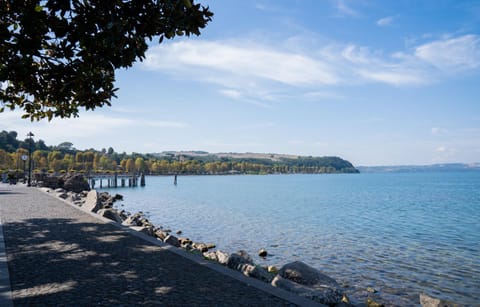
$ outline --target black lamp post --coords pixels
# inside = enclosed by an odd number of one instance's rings
[[[31,175],[32,161],[31,157],[32,151],[32,137],[35,135],[31,132],[30,131],[27,135],[29,138],[29,157],[28,161],[29,165],[29,171],[28,182],[27,186],[30,187],[31,185]]]

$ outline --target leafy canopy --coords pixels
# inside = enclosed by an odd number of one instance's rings
[[[8,0],[1,0],[0,5],[0,113],[6,108],[13,110],[17,108],[26,111],[22,117],[39,120],[45,118],[78,116],[79,109],[91,110],[106,105],[111,105],[111,98],[115,96],[115,69],[131,67],[136,60],[143,60],[148,47],[147,40],[159,39],[160,44],[164,38],[170,39],[178,35],[199,35],[201,30],[211,19],[213,15],[208,8],[188,0]]]

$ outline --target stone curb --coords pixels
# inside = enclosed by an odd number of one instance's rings
[[[155,238],[139,232],[89,211],[82,209],[82,207],[76,205],[64,199],[59,198],[52,194],[38,188],[37,190],[63,202],[68,205],[105,223],[108,223],[131,234],[182,257],[222,274],[230,277],[247,285],[255,288],[268,294],[275,296],[293,304],[309,307],[312,306],[326,306],[316,302],[302,297],[282,289],[271,286],[271,285],[256,279],[248,277],[237,271],[225,267],[217,263],[205,260],[202,256],[189,253],[179,248],[174,247],[158,240]],[[1,303],[0,306],[4,306]]]

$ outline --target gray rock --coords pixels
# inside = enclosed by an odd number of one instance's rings
[[[138,213],[137,213],[127,217],[123,222],[122,225],[127,226],[142,226],[142,215]]]
[[[432,297],[426,294],[422,293],[420,295],[420,304],[424,307],[455,307],[459,305],[452,302],[447,301]]]
[[[97,212],[100,208],[101,210],[100,203],[98,198],[98,194],[96,190],[92,190],[90,191],[89,191],[86,197],[85,202],[82,207],[83,208],[88,211],[93,212]]]
[[[367,307],[385,307],[385,305],[381,303],[375,301],[370,298],[368,298],[366,303]]]
[[[110,209],[101,209],[97,211],[97,214],[101,216],[109,219],[114,221],[118,223],[122,223],[122,219],[116,210]]]
[[[67,191],[65,189],[61,188],[56,188],[54,191],[54,192],[59,193],[64,193]]]
[[[89,191],[90,187],[87,181],[82,174],[76,174],[72,175],[67,175],[63,178],[64,184],[63,186],[66,190],[76,192],[74,193],[79,193],[83,191]]]
[[[80,201],[81,199],[80,195],[77,193],[73,194],[71,194],[69,200],[70,198],[71,203],[72,202]]]
[[[268,254],[268,252],[264,249],[260,249],[258,253],[258,257],[259,256],[263,258],[267,256]]]
[[[205,259],[206,257],[206,259],[214,261],[218,261],[218,259],[216,253],[217,252],[204,252],[203,255]]]
[[[323,304],[333,306],[340,303],[342,299],[343,295],[339,290],[331,288],[315,289],[305,286],[284,278],[277,274],[271,283],[274,287],[278,287],[301,296]]]
[[[229,258],[229,254],[225,252],[219,250],[215,252],[217,257],[217,261],[221,264],[226,266]]]
[[[242,270],[244,264],[249,264],[253,265],[253,261],[251,257],[250,257],[246,251],[241,250],[236,253],[230,254],[226,263],[227,266],[235,270]]]
[[[249,264],[247,264],[243,266],[242,273],[247,276],[255,278],[266,282],[269,283],[273,280],[273,275],[267,272],[264,268],[257,266]]]
[[[178,238],[172,235],[168,235],[164,240],[164,242],[176,247],[180,247],[180,243],[178,239],[176,239]]]
[[[160,230],[156,230],[154,233],[156,237],[163,241],[165,240],[165,239],[168,235],[168,234]]]
[[[323,304],[332,305],[340,303],[342,301],[343,293],[340,289],[340,285],[332,278],[328,276],[300,261],[296,261],[285,265],[279,270],[277,281],[274,283],[279,287],[294,292],[298,291],[299,295],[307,296]],[[309,289],[308,292],[305,288]],[[274,284],[272,280],[272,285]]]
[[[63,192],[59,193],[58,192],[56,196],[62,199],[67,199],[69,195],[67,193]]]
[[[203,243],[193,243],[193,245],[192,245],[194,249],[198,250],[203,253],[208,251],[208,247],[207,244]]]
[[[146,235],[153,236],[153,228],[149,227],[139,226],[131,226],[130,228],[136,231],[146,234]]]
[[[316,269],[300,261],[295,261],[285,265],[280,269],[278,274],[284,278],[306,286],[310,286],[310,287],[318,285],[330,287],[335,288],[340,288],[339,284],[332,278],[322,273]]]
[[[190,238],[185,238],[182,237],[178,238],[178,239],[181,245],[191,244],[193,243],[192,240],[188,239]]]

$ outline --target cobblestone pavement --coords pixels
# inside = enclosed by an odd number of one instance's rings
[[[182,306],[292,306],[288,302],[179,256],[130,234],[125,230],[99,220],[33,188],[0,184],[0,215],[3,225],[13,301],[14,306],[137,306],[141,305]]]

